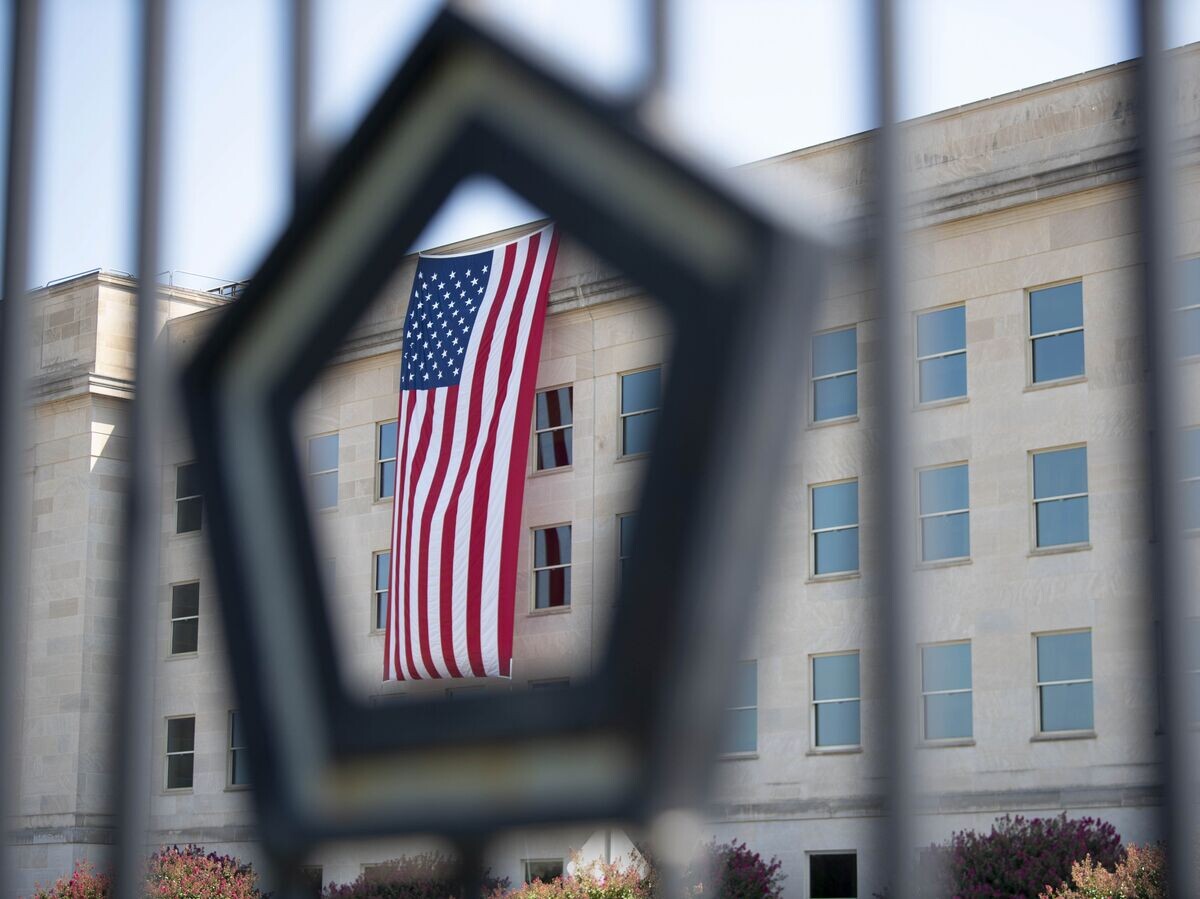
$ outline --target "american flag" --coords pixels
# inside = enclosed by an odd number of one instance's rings
[[[420,256],[405,324],[398,418],[391,561],[385,643],[384,680],[510,675],[516,574],[527,451],[546,301],[558,244],[553,224],[516,242],[463,256]]]

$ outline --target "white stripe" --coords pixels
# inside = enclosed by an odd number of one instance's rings
[[[539,246],[522,312],[504,404],[496,429],[496,452],[493,459],[484,546],[476,549],[484,552],[480,633],[482,644],[482,655],[486,673],[491,676],[500,675],[498,614],[500,564],[504,533],[504,521],[508,498],[507,493],[517,407],[521,400],[520,389],[536,305],[537,294],[549,253],[550,241],[548,234],[544,234]]]
[[[426,402],[426,391],[416,390],[414,394],[407,432],[407,453],[405,459],[404,495],[395,497],[402,504],[400,520],[401,526],[394,552],[394,558],[398,574],[397,583],[400,588],[408,581],[411,566],[406,547],[411,521],[407,511],[408,506],[407,497],[411,489],[413,464]],[[399,648],[399,664],[404,671],[406,679],[414,679],[414,673],[407,663],[407,650],[409,638],[408,625],[404,605],[404,590],[399,588],[397,595],[397,624],[396,637]]]
[[[466,614],[467,606],[466,584],[471,554],[482,549],[471,547],[470,532],[472,525],[474,489],[487,436],[499,411],[496,407],[497,388],[503,345],[512,318],[511,311],[513,301],[518,291],[522,272],[528,253],[529,240],[517,242],[513,268],[506,294],[496,300],[502,304],[492,342],[493,348],[487,359],[483,375],[482,413],[479,432],[481,436],[468,463],[468,472],[463,489],[463,501],[458,506],[454,560],[453,606],[454,614],[454,651],[461,671],[471,671]],[[500,256],[498,251],[494,256],[492,270],[495,274],[495,257]]]

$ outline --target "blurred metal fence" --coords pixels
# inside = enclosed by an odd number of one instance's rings
[[[1175,359],[1173,319],[1180,287],[1176,273],[1177,184],[1171,63],[1166,49],[1163,0],[1140,0],[1133,10],[1141,49],[1138,80],[1140,210],[1148,369],[1146,399],[1152,532],[1147,614],[1161,625],[1164,711],[1162,832],[1168,840],[1172,896],[1200,896],[1194,857],[1197,834],[1196,734],[1188,713],[1197,707],[1196,684],[1185,675],[1189,580],[1183,540],[1182,460],[1177,436],[1186,422],[1186,395]],[[887,691],[883,705],[885,812],[878,843],[894,898],[922,895],[914,874],[909,841],[916,805],[911,708],[914,694],[911,568],[904,543],[912,516],[909,352],[912,327],[904,300],[905,191],[901,132],[897,118],[897,2],[874,0],[873,9],[874,102],[879,125],[874,146],[874,215],[867,228],[874,259],[877,312],[882,325],[884,378],[880,378],[881,444],[885,458],[877,473],[888,488],[878,491],[881,572],[887,589],[876,610],[888,638],[884,650]],[[162,179],[164,42],[168,5],[159,0],[142,0],[136,232],[139,282],[136,397],[132,406],[131,459],[123,564],[119,732],[118,887],[121,896],[135,896],[146,845],[151,737],[147,708],[152,682],[152,615],[158,583],[159,450],[164,400],[163,366],[155,347],[157,266]],[[16,812],[19,660],[20,600],[28,584],[28,519],[23,474],[31,433],[28,405],[28,283],[32,187],[39,158],[36,149],[39,0],[15,0],[12,10],[3,256],[4,301],[0,303],[0,631],[3,686],[0,691],[0,806],[8,822]],[[315,168],[310,126],[311,0],[292,0],[291,11],[291,119],[297,196]],[[642,101],[660,85],[665,67],[666,0],[648,0],[647,39],[652,61]],[[0,892],[11,896],[12,858],[7,839],[0,853]]]

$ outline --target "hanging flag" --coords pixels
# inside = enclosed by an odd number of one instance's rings
[[[558,245],[554,225],[512,243],[463,256],[419,256],[405,323],[398,418],[391,563],[385,643],[384,680],[510,675],[517,557],[534,388],[548,291]]]

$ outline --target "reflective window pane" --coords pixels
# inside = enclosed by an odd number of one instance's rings
[[[809,873],[810,887],[809,896],[813,899],[851,899],[858,896],[857,885],[856,855],[849,853],[842,854],[812,854],[809,859]]]
[[[929,740],[970,738],[972,734],[972,692],[937,694],[924,696],[925,708],[925,738]]]
[[[174,585],[171,591],[171,612],[172,618],[180,618],[198,615],[199,611],[199,582],[186,584]]]
[[[1036,512],[1037,546],[1044,547],[1085,543],[1089,540],[1088,511],[1088,497],[1078,497],[1073,499],[1045,501],[1037,504]]]
[[[963,689],[970,689],[972,685],[971,664],[971,644],[963,643],[922,647],[922,689],[927,692]]]
[[[1088,491],[1087,468],[1087,451],[1085,446],[1062,450],[1036,453],[1033,460],[1034,472],[1034,495],[1036,499],[1084,493]]]
[[[1183,442],[1182,457],[1183,477],[1188,478],[1200,478],[1200,428],[1191,428],[1183,432]]]
[[[571,562],[571,528],[568,524],[564,526],[535,530],[535,547],[534,568],[540,568],[553,565],[565,564]]]
[[[232,711],[230,715],[230,746],[236,748],[244,747],[248,744],[244,732],[243,717],[240,711]]]
[[[841,655],[813,657],[813,700],[858,698],[860,685],[859,674],[859,655],[855,653]]]
[[[537,434],[536,466],[539,471],[572,465],[573,428],[568,427]]]
[[[394,421],[379,425],[379,459],[394,459],[397,455],[397,445],[398,423]]]
[[[201,495],[198,464],[191,463],[177,467],[176,499]]]
[[[823,703],[816,705],[816,735],[815,745],[819,747],[859,745],[860,739],[860,726],[859,703],[856,699],[852,701]]]
[[[386,628],[389,599],[390,594],[386,590],[376,594],[376,604],[374,618],[374,628],[377,630],[382,630]]]
[[[628,558],[632,556],[633,552],[636,524],[636,515],[631,514],[623,516],[619,519],[619,556],[622,558]]]
[[[621,413],[630,413],[650,409],[657,409],[660,405],[661,375],[660,367],[621,376]]]
[[[920,402],[925,403],[958,397],[967,396],[967,369],[965,353],[958,353],[953,355],[924,360],[919,363]]]
[[[540,430],[568,425],[572,424],[572,411],[573,389],[570,386],[537,393],[536,406],[535,429]]]
[[[733,693],[731,703],[731,707],[744,707],[757,705],[757,664],[755,660],[739,662],[735,667],[733,674]]]
[[[309,460],[308,469],[309,473],[332,470],[338,468],[338,434],[333,434],[309,439]]]
[[[171,654],[193,653],[198,651],[198,618],[191,618],[172,622]]]
[[[951,559],[968,558],[970,554],[969,513],[954,514],[921,519],[921,536],[922,560],[928,562]]]
[[[389,585],[391,558],[391,552],[382,552],[375,555],[375,576],[374,581],[376,590],[386,590]]]
[[[858,571],[859,563],[858,528],[850,528],[841,530],[816,533],[814,537],[814,573],[818,575]]]
[[[380,469],[380,499],[393,497],[395,492],[395,478],[396,462],[392,460],[381,462]]]
[[[657,424],[659,412],[649,412],[628,416],[622,419],[622,455],[632,455],[651,452],[654,434]]]
[[[312,494],[312,498],[315,508],[322,509],[336,507],[338,500],[338,475],[336,471],[310,476],[310,482]]]
[[[965,318],[965,306],[959,306],[917,316],[917,353],[920,357],[964,349],[966,345]]]
[[[199,496],[187,499],[181,500],[176,503],[176,533],[182,534],[201,530],[202,523],[203,501]]]
[[[1083,282],[1074,282],[1069,284],[1033,291],[1029,294],[1031,336],[1083,326]]]
[[[857,411],[857,374],[850,374],[814,381],[813,415],[814,421],[823,421],[855,415]]]
[[[969,508],[968,466],[964,464],[948,467],[920,471],[919,478],[920,514],[952,511]]]
[[[167,789],[187,789],[193,786],[193,772],[194,754],[188,753],[180,755],[172,755],[167,757]]]
[[[561,607],[570,605],[571,568],[567,567],[539,571],[535,573],[535,608],[539,609]]]
[[[186,717],[184,718],[175,718],[167,720],[167,752],[173,752],[194,751],[195,717]]]
[[[720,751],[724,753],[734,753],[755,752],[757,748],[757,708],[740,708],[726,710],[724,718],[724,730],[721,738]]]
[[[814,336],[812,340],[812,373],[814,378],[841,372],[851,371],[857,369],[857,346],[856,327]]]
[[[1180,318],[1178,332],[1178,337],[1181,355],[1187,357],[1200,355],[1200,309],[1188,309],[1179,314]]]
[[[244,786],[252,783],[248,754],[245,748],[231,751],[231,768],[230,772],[231,784]]]
[[[1084,334],[1081,330],[1048,337],[1037,338],[1033,342],[1033,382],[1049,381],[1078,376],[1084,374]]]
[[[850,481],[842,483],[813,487],[811,492],[813,507],[812,513],[813,529],[819,529],[858,524],[858,481]]]
[[[1041,702],[1041,730],[1045,732],[1093,729],[1093,691],[1091,682],[1086,683],[1050,685],[1040,688]]]
[[[1038,681],[1043,682],[1088,679],[1092,678],[1091,632],[1084,631],[1075,633],[1047,635],[1037,637],[1037,649]]]

